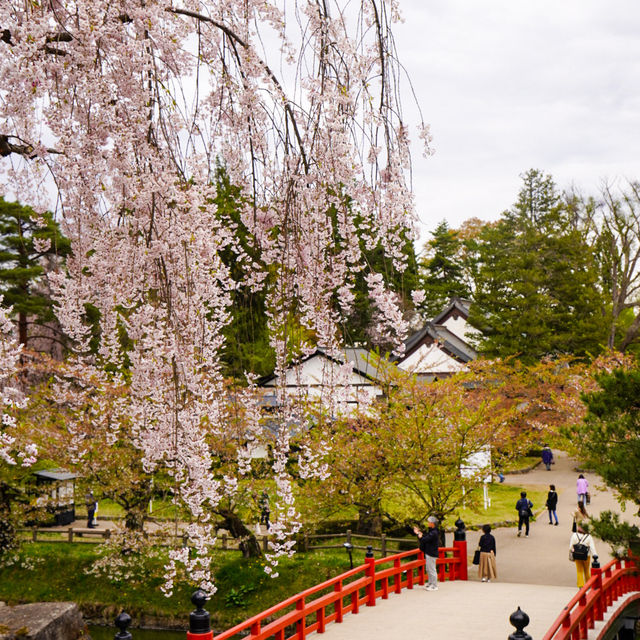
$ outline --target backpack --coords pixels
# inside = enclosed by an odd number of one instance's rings
[[[524,518],[532,516],[531,509],[531,502],[527,499],[520,499],[519,502],[519,515]]]
[[[585,536],[581,538],[579,537],[579,541],[573,545],[573,556],[574,560],[587,560],[589,556],[589,546],[585,545],[584,541],[588,535],[586,533]]]

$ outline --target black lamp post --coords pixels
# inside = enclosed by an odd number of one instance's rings
[[[344,542],[343,545],[349,555],[350,564],[350,568],[353,569],[353,565],[352,554],[353,545],[349,542]]]

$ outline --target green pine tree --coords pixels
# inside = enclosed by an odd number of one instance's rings
[[[624,501],[633,505],[635,516],[640,514],[640,370],[617,369],[612,372],[596,376],[600,389],[582,396],[587,408],[587,414],[582,425],[567,432],[585,465],[599,475],[610,488]],[[640,531],[637,526],[621,521],[616,513],[605,512],[591,522],[597,536],[611,544],[615,552],[623,554],[630,548],[636,553],[640,553]]]
[[[462,256],[463,243],[460,239],[456,230],[450,229],[446,221],[442,221],[431,234],[433,238],[426,244],[427,256],[420,261],[420,284],[426,295],[426,299],[419,309],[429,318],[434,318],[449,302],[452,298],[457,297],[466,299],[470,297],[470,291],[465,279],[465,271]]]
[[[582,233],[574,225],[569,210],[550,177],[537,170],[531,170],[523,176],[524,185],[514,206],[495,224],[486,225],[476,239],[469,242],[468,249],[474,257],[474,296],[469,321],[484,332],[477,347],[488,357],[520,356],[524,361],[533,362],[547,355],[568,354],[584,357],[597,354],[606,343],[605,300],[599,285],[599,271],[593,250]]]
[[[4,304],[13,306],[13,312],[17,318],[19,341],[26,346],[29,340],[37,336],[36,328],[48,324],[50,328],[55,319],[52,302],[46,286],[46,271],[57,258],[62,258],[70,252],[70,241],[63,236],[51,213],[37,214],[29,207],[0,199],[0,291],[4,297]]]

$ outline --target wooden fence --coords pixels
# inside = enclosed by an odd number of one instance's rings
[[[328,549],[343,549],[346,542],[352,546],[352,550],[366,550],[369,546],[383,557],[387,556],[389,552],[397,553],[399,544],[413,541],[412,539],[388,537],[383,534],[379,537],[354,534],[348,529],[345,533],[327,534],[303,534],[298,537],[298,550],[303,551],[310,551]],[[23,538],[35,542],[84,542],[103,543],[111,537],[112,529],[92,529],[84,527],[69,527],[65,529],[57,528],[24,528],[18,530]],[[159,545],[177,544],[188,545],[188,536],[181,534],[173,535],[157,532],[146,532],[147,536],[152,539],[157,537]],[[215,548],[232,551],[238,551],[238,540],[226,534],[218,536]],[[257,535],[256,537],[263,551],[267,552],[269,548],[270,535]],[[333,540],[340,540],[332,544],[324,543]],[[356,544],[361,540],[363,544]]]

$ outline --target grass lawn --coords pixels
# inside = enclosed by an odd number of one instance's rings
[[[489,497],[492,505],[485,511],[481,504],[479,510],[475,512],[464,508],[459,511],[460,516],[468,528],[481,526],[486,523],[495,524],[506,522],[517,522],[518,518],[515,508],[515,504],[520,497],[520,491],[527,491],[527,497],[534,503],[533,512],[536,513],[545,508],[547,490],[525,486],[519,487],[511,486],[493,482],[489,486]],[[455,518],[446,524],[452,527]]]
[[[171,619],[187,628],[189,612],[194,608],[189,599],[194,589],[193,585],[179,584],[171,598],[165,598],[159,590],[161,579],[149,577],[143,586],[137,587],[130,584],[115,585],[101,578],[85,575],[84,570],[96,559],[97,549],[94,545],[60,543],[29,543],[24,545],[23,554],[39,560],[34,569],[27,569],[16,566],[0,568],[0,599],[10,604],[44,601],[73,601],[78,603],[87,617],[95,617],[99,612],[112,620],[123,608],[135,619],[143,615]],[[349,566],[347,554],[342,549],[301,554],[280,560],[278,569],[280,577],[272,580],[263,570],[264,560],[245,561],[238,553],[219,553],[214,560],[218,590],[206,607],[211,614],[213,628],[219,631],[229,627],[273,605],[290,596],[347,570]],[[354,552],[354,563],[362,564],[364,552]]]

